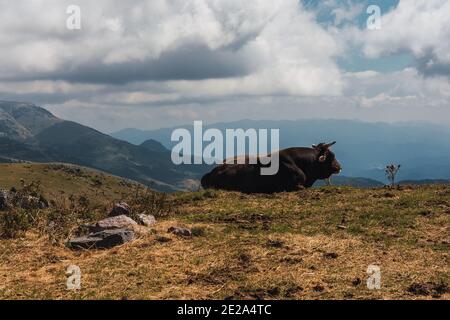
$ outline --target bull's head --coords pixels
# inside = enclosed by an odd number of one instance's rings
[[[318,152],[317,162],[318,160],[320,178],[323,179],[329,178],[333,174],[337,174],[341,172],[342,168],[340,164],[337,160],[334,153],[329,148],[336,143],[335,141],[327,144],[325,143],[321,143],[317,145],[313,145],[312,148]]]

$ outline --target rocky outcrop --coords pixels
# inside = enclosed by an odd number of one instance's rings
[[[130,207],[127,203],[123,202],[118,202],[120,203],[115,204],[109,214],[110,217],[123,215],[130,216],[132,213],[132,211]]]
[[[5,190],[0,190],[0,211],[6,210],[9,206],[8,201],[9,192]]]
[[[68,243],[68,246],[74,249],[107,249],[132,241],[134,238],[134,233],[132,230],[122,229],[111,229],[109,230],[105,230],[84,236],[71,239]]]
[[[13,207],[17,207],[28,210],[43,209],[49,207],[47,200],[42,196],[34,193],[30,194],[26,194],[22,192],[17,191],[14,189],[8,190],[0,190],[0,210],[6,210]]]
[[[136,218],[138,224],[148,227],[152,226],[152,225],[156,224],[156,220],[154,216],[152,215],[141,214],[143,213],[139,214],[138,214]]]
[[[125,215],[118,215],[120,216],[115,216],[104,219],[99,221],[93,226],[89,229],[93,232],[97,232],[106,230],[117,229],[133,229],[137,224],[134,220],[129,217]]]
[[[42,197],[37,197],[29,195],[27,196],[22,196],[19,201],[19,205],[21,208],[30,210],[33,209],[43,209],[48,207],[48,202],[44,201]]]
[[[186,228],[174,227],[170,227],[168,230],[168,232],[174,234],[178,236],[188,237],[192,236],[192,231]]]
[[[130,217],[132,210],[124,201],[116,204],[109,214],[109,217],[106,218],[99,221],[93,225],[84,226],[80,229],[88,230],[89,234],[74,238],[68,241],[67,246],[74,249],[107,249],[132,241],[135,237],[135,232],[141,232],[142,227],[138,224],[148,227],[156,223],[155,216],[143,214],[138,214],[135,218],[137,222]]]

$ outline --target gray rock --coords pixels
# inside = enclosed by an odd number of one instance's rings
[[[123,202],[121,202],[116,204],[115,204],[113,208],[110,212],[109,215],[110,217],[122,215],[130,216],[132,212],[131,208],[130,207],[127,203]]]
[[[153,215],[139,214],[138,214],[137,218],[137,222],[141,225],[147,226],[148,227],[153,225],[156,224],[156,220],[154,216]]]
[[[167,237],[161,236],[157,236],[155,240],[161,243],[167,243],[172,241],[172,239]]]
[[[5,190],[0,190],[0,211],[8,209],[9,205],[8,199],[9,195],[9,192]]]
[[[26,209],[40,209],[44,208],[44,204],[42,203],[38,197],[33,197],[35,196],[27,195],[29,196],[24,196],[21,198],[20,199],[19,204],[21,208]]]
[[[130,230],[122,229],[116,229],[112,230],[106,230],[90,234],[86,236],[79,237],[71,239],[68,243],[68,246],[74,249],[108,249],[116,246],[121,245],[134,239],[134,232]]]
[[[39,207],[42,209],[48,208],[50,206],[48,201],[41,195],[39,197]]]
[[[168,230],[168,232],[176,235],[179,236],[189,237],[193,235],[192,234],[191,230],[187,229],[188,228],[171,227]]]
[[[15,191],[0,190],[0,210],[5,210],[11,207],[18,207],[29,210],[34,209],[43,209],[49,207],[48,201],[44,197],[40,196],[39,197],[32,195],[26,195],[18,193]]]
[[[93,232],[97,232],[105,230],[118,229],[131,229],[135,226],[137,226],[137,224],[134,220],[130,218],[125,215],[118,215],[120,216],[115,216],[104,219],[99,221],[93,226],[89,229]]]

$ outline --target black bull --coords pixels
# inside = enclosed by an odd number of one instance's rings
[[[279,171],[274,175],[261,175],[261,169],[264,165],[260,163],[252,164],[222,164],[217,167],[202,177],[201,183],[204,189],[211,188],[238,191],[246,193],[270,193],[288,191],[294,191],[312,186],[316,180],[329,178],[332,174],[336,174],[341,171],[341,167],[330,148],[335,142],[328,144],[322,143],[318,145],[314,145],[310,148],[296,147],[298,148],[290,148],[279,151]]]

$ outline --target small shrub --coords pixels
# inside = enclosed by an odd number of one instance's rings
[[[216,198],[217,198],[217,193],[212,190],[206,190],[203,195],[206,198],[211,198],[209,199]]]
[[[386,176],[390,183],[391,187],[393,187],[395,186],[396,176],[401,167],[401,165],[399,164],[397,165],[391,164],[386,166],[385,171]]]
[[[169,201],[168,203],[167,198],[167,194],[163,193],[159,193],[148,189],[140,190],[142,189],[137,189],[133,197],[128,201],[127,201],[132,208],[135,214],[145,212],[154,215],[155,217],[159,217],[167,215],[170,209]]]
[[[200,237],[205,236],[205,228],[203,227],[193,227],[191,230],[193,236],[196,237]]]
[[[1,238],[15,238],[19,236],[24,232],[28,230],[31,226],[30,220],[31,220],[29,215],[26,210],[20,209],[15,209],[0,213],[0,234]]]
[[[88,230],[83,230],[82,226],[89,225],[98,220],[104,217],[105,211],[103,209],[101,213],[89,207],[89,200],[84,197],[75,198],[70,196],[69,201],[63,199],[54,203],[54,206],[39,215],[39,229],[42,234],[48,237],[51,242],[55,244],[66,241],[72,234],[80,234]]]
[[[45,220],[43,222],[46,224],[42,227],[44,232],[52,243],[56,243],[66,239],[70,236],[74,229],[78,228],[77,218],[76,214],[69,211],[63,210],[58,210],[56,207],[48,212]]]

